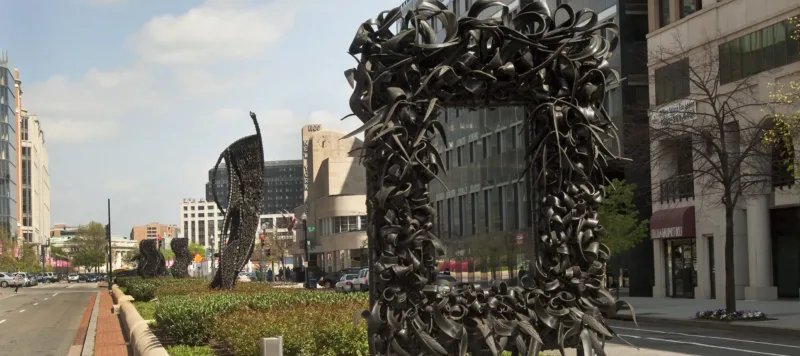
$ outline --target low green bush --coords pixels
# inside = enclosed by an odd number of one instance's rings
[[[198,296],[175,295],[160,297],[155,308],[155,320],[159,326],[169,338],[188,345],[202,345],[207,343],[213,334],[216,318],[242,308],[253,311],[264,311],[276,309],[302,309],[308,306],[319,306],[324,307],[339,303],[355,303],[367,306],[367,294],[349,294],[322,293],[305,290],[273,289],[266,293],[241,293],[237,291],[229,292],[211,293]]]
[[[210,347],[206,346],[195,346],[177,345],[172,346],[168,346],[167,349],[169,356],[214,356],[214,352]]]
[[[240,308],[219,318],[215,333],[215,339],[222,343],[233,356],[247,356],[259,354],[259,342],[260,338],[283,336],[284,356],[363,356],[369,354],[365,323],[361,322],[357,327],[353,325],[355,313],[368,307],[366,302],[346,301],[329,304],[312,304],[301,307],[281,308],[268,311],[254,311],[247,308]]]
[[[145,302],[141,301],[134,301],[133,304],[137,311],[143,319],[147,320],[151,320],[155,319],[155,306],[154,302],[150,301]]]

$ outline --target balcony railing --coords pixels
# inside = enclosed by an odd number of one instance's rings
[[[682,175],[678,175],[671,178],[665,179],[660,182],[660,200],[662,203],[666,202],[677,201],[694,197],[694,179],[693,174],[686,174]]]
[[[772,160],[771,171],[771,177],[772,185],[773,189],[780,189],[784,187],[790,188],[794,184],[796,180],[793,171],[789,171],[789,162],[782,158],[775,158]]]

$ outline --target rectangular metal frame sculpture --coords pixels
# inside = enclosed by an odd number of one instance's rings
[[[602,285],[602,275],[611,251],[599,240],[604,231],[594,208],[603,201],[604,168],[608,160],[620,158],[603,145],[603,138],[616,138],[616,129],[602,106],[607,85],[620,79],[607,62],[617,44],[618,27],[611,21],[599,22],[596,14],[589,10],[574,11],[569,5],[560,5],[553,13],[543,1],[531,2],[513,16],[502,1],[477,0],[461,20],[438,0],[420,0],[415,8],[404,13],[398,8],[381,12],[377,18],[366,21],[359,28],[348,52],[357,60],[357,67],[344,72],[354,90],[350,100],[351,113],[364,123],[347,137],[364,132],[362,161],[366,169],[370,271],[370,311],[366,314],[371,352],[376,355],[499,355],[504,349],[523,355],[538,355],[540,350],[576,347],[586,355],[603,355],[604,340],[616,336],[603,319],[617,311],[617,301]],[[488,108],[513,105],[526,107],[525,129],[529,134],[527,176],[534,194],[535,258],[528,274],[513,288],[500,280],[485,290],[470,284],[459,284],[446,293],[432,284],[437,260],[444,252],[440,241],[434,234],[435,210],[431,205],[428,184],[447,170],[432,140],[439,138],[446,143],[444,128],[437,120],[441,107]],[[500,18],[484,18],[484,10],[500,6]],[[437,43],[433,20],[440,24],[445,38]],[[565,20],[556,24],[555,13],[563,14]],[[393,33],[391,27],[400,22],[400,31]]]

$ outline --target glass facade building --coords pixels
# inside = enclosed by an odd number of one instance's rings
[[[285,160],[283,161],[265,161],[264,166],[264,193],[261,214],[277,214],[294,211],[294,208],[303,204],[303,183],[302,160]],[[214,173],[213,169],[209,170],[209,180],[206,184],[206,201],[214,202],[214,190],[222,207],[227,208],[228,191],[229,185],[225,166],[221,165],[216,176],[215,187],[211,184]]]
[[[16,112],[17,111],[15,81],[11,67],[4,54],[0,60],[0,227],[11,236],[15,236],[17,232],[17,212],[18,205],[17,192],[17,177]]]

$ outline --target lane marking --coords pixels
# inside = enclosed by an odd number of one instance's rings
[[[790,356],[790,355],[770,353],[751,350],[741,349],[734,348],[700,343],[694,342],[665,339],[648,337],[638,337],[642,339],[665,342],[679,344],[691,345],[703,347],[719,349],[740,352],[752,355],[754,354],[772,356]],[[619,335],[626,337],[631,337],[635,338],[635,335]]]
[[[38,305],[40,303],[34,303],[34,306]]]
[[[49,299],[48,298],[44,298],[45,301]]]
[[[4,323],[6,320],[4,319],[2,320],[0,320],[0,324]]]
[[[621,327],[614,326],[614,329],[621,329],[633,331],[638,331],[655,333],[667,335],[674,335],[707,339],[729,341],[748,343],[763,345],[775,346],[800,349],[800,346],[792,345],[780,344],[768,342],[764,342],[741,339],[699,335],[675,332],[669,332],[657,330],[647,329],[641,329]]]
[[[0,300],[10,298],[15,296],[17,295],[13,294],[5,297],[1,298],[0,299]]]
[[[60,293],[54,293],[52,296],[54,297]]]
[[[21,313],[25,311],[25,309],[23,309],[18,312]]]

